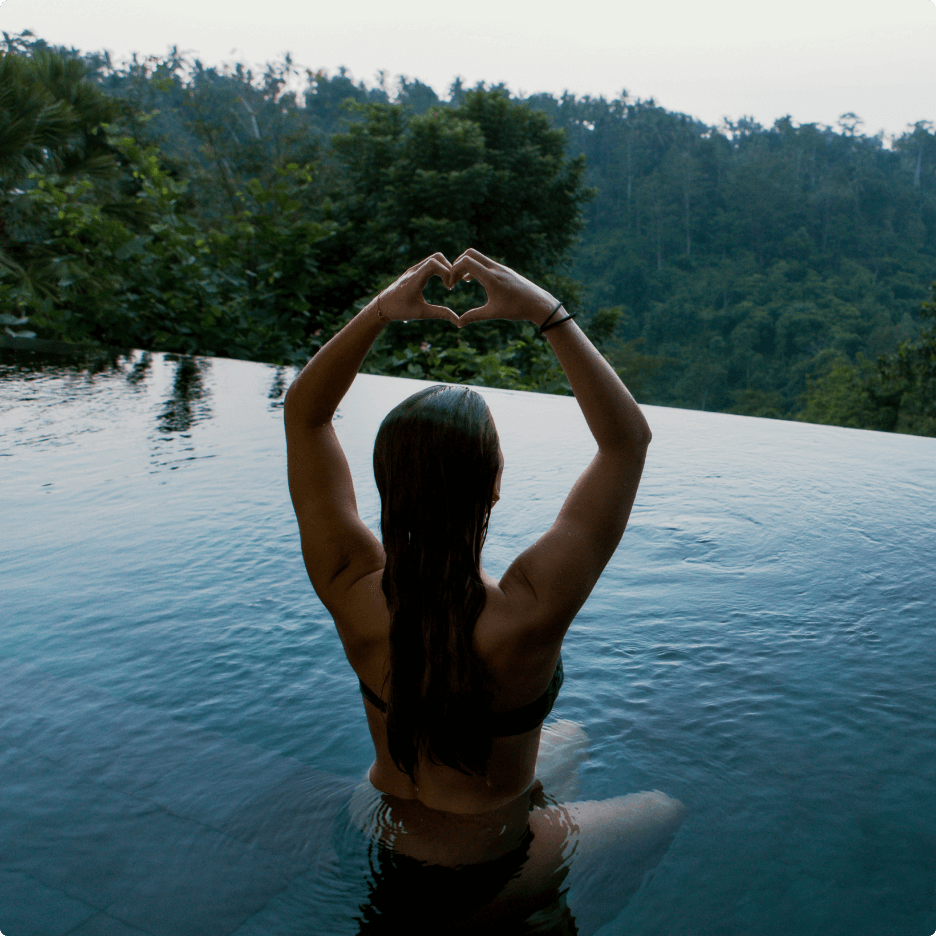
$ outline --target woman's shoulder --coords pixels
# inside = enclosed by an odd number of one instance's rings
[[[522,619],[525,607],[523,602],[517,603],[494,582],[491,588],[487,580],[488,596],[485,606],[475,626],[474,637],[474,649],[483,665],[490,682],[496,709],[525,704],[542,693],[553,677],[561,649],[562,639],[537,632],[531,621]]]
[[[531,583],[525,579],[516,562],[500,580],[496,581],[482,572],[487,594],[485,606],[476,626],[476,633],[481,643],[476,642],[476,650],[481,654],[489,652],[499,655],[518,653],[525,655],[533,648],[548,647],[550,656],[557,657],[568,623],[563,618],[564,610],[549,607],[536,592]]]

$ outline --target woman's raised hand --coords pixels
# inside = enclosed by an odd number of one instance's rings
[[[450,283],[452,266],[442,253],[435,253],[412,267],[399,277],[395,282],[380,293],[376,300],[378,311],[383,319],[393,321],[402,321],[433,318],[446,320],[456,325],[459,320],[454,311],[447,307],[428,304],[421,293],[433,275],[438,275],[448,287]]]
[[[529,321],[540,326],[557,306],[557,300],[548,292],[513,270],[487,257],[470,247],[451,265],[448,283],[450,289],[462,280],[478,279],[487,294],[487,302],[482,306],[469,310],[456,320],[459,327],[476,321],[499,319]]]

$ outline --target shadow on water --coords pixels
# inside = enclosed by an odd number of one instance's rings
[[[210,361],[186,356],[177,356],[166,355],[166,361],[177,361],[172,391],[158,419],[158,431],[167,434],[189,431],[193,426],[211,417],[211,409],[208,401],[209,393],[203,379],[210,367]]]

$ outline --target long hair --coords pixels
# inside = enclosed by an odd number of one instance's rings
[[[375,478],[382,502],[381,529],[386,558],[382,584],[390,615],[389,685],[386,720],[390,755],[398,767],[415,781],[415,769],[421,755],[469,774],[484,774],[492,743],[484,725],[488,703],[481,666],[473,651],[473,631],[487,598],[480,572],[481,551],[486,536],[500,462],[498,436],[483,397],[466,387],[435,386],[414,394],[389,412],[378,431],[374,452]]]

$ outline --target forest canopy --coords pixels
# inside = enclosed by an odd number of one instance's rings
[[[345,74],[301,71],[288,58],[257,73],[242,66],[211,68],[177,53],[116,64],[106,55],[53,48],[27,34],[5,38],[0,56],[0,313],[6,333],[108,345],[299,364],[401,270],[436,249],[453,257],[472,245],[545,284],[579,315],[588,333],[643,402],[936,435],[936,349],[929,289],[936,276],[936,133],[923,121],[891,141],[863,135],[856,115],[843,115],[836,128],[779,120],[769,129],[747,120],[712,127],[644,100],[538,95],[519,100],[502,87],[452,85],[446,101],[417,79],[368,87]],[[365,367],[374,372],[568,393],[551,355],[531,328],[510,323],[462,332],[434,323],[387,329]],[[476,285],[450,295],[457,312],[482,298]]]

